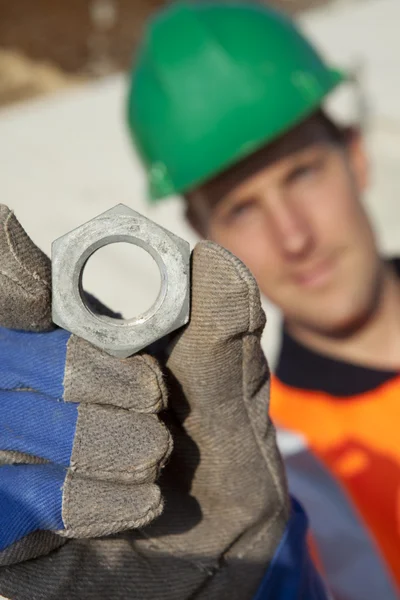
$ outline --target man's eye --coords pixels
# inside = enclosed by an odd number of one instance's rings
[[[245,216],[254,208],[254,204],[251,200],[247,202],[237,203],[229,208],[225,214],[226,220],[235,220]]]
[[[228,205],[219,206],[214,214],[214,218],[223,226],[229,227],[239,223],[244,219],[251,215],[256,205],[255,201],[249,200],[245,200],[241,201],[233,202]]]
[[[302,179],[307,178],[316,174],[320,170],[321,164],[319,160],[314,162],[305,164],[298,167],[293,170],[290,174],[288,178],[289,183],[295,182]]]
[[[235,215],[239,215],[244,213],[251,208],[251,203],[241,203],[243,204],[239,204],[231,208],[231,214]]]

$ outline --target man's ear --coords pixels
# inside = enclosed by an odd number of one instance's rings
[[[359,192],[364,192],[369,184],[369,180],[370,168],[364,143],[363,137],[359,129],[355,128],[347,128],[344,133],[348,155],[349,157],[352,170]]]

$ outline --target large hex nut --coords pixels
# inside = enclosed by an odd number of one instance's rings
[[[114,356],[124,358],[132,355],[187,323],[189,319],[190,307],[190,247],[188,243],[126,206],[120,204],[54,241],[52,247],[53,319],[54,323],[99,347]],[[91,309],[85,297],[82,287],[82,275],[86,262],[98,249],[115,242],[127,242],[141,247],[153,257],[159,268],[161,275],[161,285],[160,292],[154,304],[146,313],[129,320],[116,319],[95,314]]]

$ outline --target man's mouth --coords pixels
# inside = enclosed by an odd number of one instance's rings
[[[297,286],[305,288],[320,288],[327,284],[331,278],[334,268],[334,262],[332,258],[317,261],[313,265],[307,266],[307,268],[300,269],[292,275],[292,277]]]

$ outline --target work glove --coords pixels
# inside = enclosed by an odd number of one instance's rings
[[[156,414],[165,406],[166,394],[165,386],[156,361],[148,355],[138,355],[124,361],[110,357],[81,339],[53,326],[51,320],[51,263],[30,241],[11,212],[2,205],[0,211],[0,332],[0,465],[0,549],[4,562],[12,559],[13,543],[36,531],[55,531],[66,537],[94,537],[144,525],[161,513],[163,504],[159,488],[154,483],[172,448],[171,436]],[[58,545],[63,542],[57,535],[52,541]]]
[[[98,598],[154,600],[213,599],[252,599],[280,543],[290,512],[285,480],[272,424],[268,417],[269,371],[259,342],[265,322],[256,282],[242,263],[227,251],[212,242],[200,242],[192,256],[191,320],[156,359],[145,352],[123,361],[112,357],[60,329],[51,329],[50,300],[50,267],[47,259],[32,243],[6,207],[0,210],[0,322],[2,326],[0,341],[0,439],[3,465],[0,469],[0,537],[4,561],[17,563],[28,558],[39,557],[0,570],[0,594],[23,600],[56,598]],[[167,465],[172,443],[167,428],[172,434],[174,449]]]

